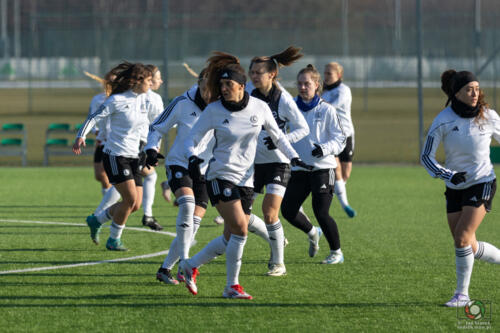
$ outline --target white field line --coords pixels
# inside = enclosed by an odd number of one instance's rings
[[[130,257],[105,260],[99,261],[79,263],[64,265],[52,266],[40,267],[24,269],[4,271],[0,271],[0,275],[40,271],[70,268],[95,265],[109,263],[113,263],[134,260],[154,257],[168,254],[169,250],[165,250],[159,252],[148,254]],[[13,223],[43,224],[59,225],[76,226],[86,226],[86,224],[81,224],[60,222],[40,221],[19,220],[5,219],[0,219],[0,222]],[[146,229],[131,227],[130,226],[129,230],[133,230],[145,232],[150,232],[157,233],[174,237],[177,235],[175,233],[159,231],[155,231]]]

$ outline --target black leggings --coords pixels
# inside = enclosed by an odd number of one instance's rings
[[[320,170],[313,172],[297,171],[293,171],[285,193],[281,207],[282,216],[296,227],[301,230],[306,234],[310,232],[313,226],[307,217],[298,210],[311,192],[312,194],[312,206],[314,214],[329,244],[331,250],[338,250],[340,247],[340,241],[338,228],[336,222],[329,214],[329,210],[333,195],[333,184],[328,183],[331,176],[328,170]]]

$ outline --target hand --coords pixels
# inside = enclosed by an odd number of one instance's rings
[[[457,172],[451,177],[450,182],[455,185],[457,185],[466,181],[465,174],[468,172]]]
[[[188,169],[190,177],[194,180],[196,179],[197,180],[201,179],[202,174],[201,176],[200,166],[199,166],[204,160],[195,155],[191,155],[193,156],[189,157]]]
[[[291,161],[291,165],[294,166],[298,166],[308,170],[312,170],[314,167],[305,163],[299,158],[292,158]]]
[[[272,140],[270,136],[263,138],[264,142],[265,146],[266,145],[268,150],[273,150],[277,149],[277,147]]]
[[[79,138],[76,138],[75,142],[72,148],[72,151],[77,155],[81,154],[81,146],[85,147],[86,146],[85,139],[81,137],[77,137]]]
[[[316,149],[312,150],[312,156],[319,158],[323,157],[324,156],[323,151],[320,145],[314,143],[315,148]]]
[[[164,157],[163,155],[158,153],[155,149],[150,149],[146,150],[146,160],[145,165],[149,170],[151,166],[152,167],[153,167],[158,165],[158,161],[159,159],[163,159]]]

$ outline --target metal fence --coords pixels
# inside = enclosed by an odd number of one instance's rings
[[[240,57],[245,66],[253,56],[275,54],[290,45],[302,46],[305,57],[291,67],[281,72],[282,81],[286,87],[292,87],[297,71],[309,62],[320,68],[326,63],[335,60],[343,64],[345,69],[345,79],[353,88],[419,87],[438,87],[440,73],[447,68],[468,69],[479,73],[482,85],[492,89],[494,107],[497,99],[496,89],[500,64],[500,0],[311,0],[305,1],[275,0],[271,1],[199,0],[85,0],[0,0],[0,88],[53,89],[99,87],[96,83],[85,78],[82,74],[83,70],[100,75],[123,59],[158,64],[167,80],[162,94],[165,99],[174,97],[174,93],[191,85],[193,80],[180,64],[187,62],[196,70],[200,70],[213,50],[230,52]],[[26,94],[30,102],[22,105],[29,114],[36,103],[36,94]],[[0,99],[0,112],[5,102]],[[361,98],[367,98],[368,93],[363,93]]]

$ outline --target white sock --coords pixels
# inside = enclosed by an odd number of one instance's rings
[[[104,195],[108,189],[104,188],[101,188],[101,192],[103,196],[104,196]]]
[[[96,215],[95,215],[98,222],[102,224],[103,224],[112,219],[112,217],[109,213],[109,209],[107,207],[106,209],[102,211]]]
[[[178,242],[176,237],[171,244],[169,251],[162,265],[162,268],[166,268],[171,270],[180,257],[179,254],[179,247]],[[193,216],[193,230],[192,241],[194,241],[197,230],[198,231],[200,224],[202,218],[197,216]],[[192,266],[195,267],[199,267],[197,266]]]
[[[315,236],[317,232],[317,229],[314,225],[311,230],[308,233],[309,238],[311,238]]]
[[[120,239],[123,231],[125,227],[125,225],[119,225],[117,224],[113,221],[111,224],[110,229],[110,238],[116,239]]]
[[[464,295],[468,295],[468,290],[473,267],[474,261],[474,257],[471,245],[463,248],[455,248],[456,256],[456,267],[457,285],[456,292]]]
[[[249,231],[261,237],[269,243],[270,243],[269,235],[266,226],[265,222],[257,216],[253,214],[252,213],[249,220],[248,231]]]
[[[187,261],[191,267],[199,267],[204,264],[205,264],[219,256],[224,254],[226,250],[226,247],[228,243],[225,239],[223,235],[221,235],[208,243],[203,249]]]
[[[198,216],[194,215],[193,218],[193,229],[192,238],[192,242],[194,242],[196,234],[200,226],[202,218]]]
[[[167,254],[161,267],[164,268],[171,270],[175,264],[179,259],[179,252],[178,239],[179,238],[175,237],[170,246],[168,254]]]
[[[143,203],[142,201],[144,215],[149,216],[153,216],[153,213],[152,208],[154,200],[155,194],[155,187],[157,179],[157,175],[156,171],[144,177],[143,186]]]
[[[99,205],[96,209],[94,213],[96,216],[114,204],[119,201],[120,197],[119,193],[114,186],[112,186],[106,190],[101,201]]]
[[[272,224],[267,224],[266,227],[269,235],[272,257],[272,263],[279,264],[284,264],[284,231],[280,219]]]
[[[475,254],[475,259],[477,259],[496,264],[500,264],[500,250],[491,244],[482,241],[478,241],[478,249],[476,253]]]
[[[340,179],[341,180],[335,180],[334,187],[334,191],[340,203],[343,208],[349,205],[347,198],[347,195],[346,188],[344,180]]]
[[[226,248],[226,260],[227,282],[227,286],[231,286],[239,284],[239,275],[241,267],[242,259],[244,248],[247,238],[246,236],[240,236],[232,234],[229,240],[228,244]]]
[[[189,250],[191,243],[192,239],[193,227],[193,217],[195,206],[195,201],[194,196],[190,195],[185,195],[180,197],[177,201],[179,205],[179,209],[176,221],[176,231],[178,240],[179,254],[181,260],[189,258]]]

